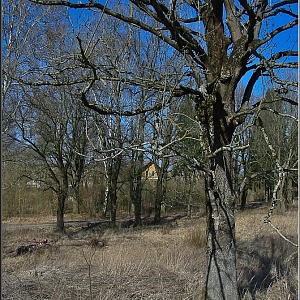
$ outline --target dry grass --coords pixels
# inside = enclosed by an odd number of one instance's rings
[[[205,226],[202,225],[204,224],[196,224],[188,231],[186,232],[185,237],[185,243],[193,247],[200,248],[205,248],[206,244],[206,230]]]
[[[90,230],[81,230],[75,227],[69,228],[66,235],[58,234],[50,228],[11,230],[7,229],[3,232],[2,291],[2,299],[102,299],[198,299],[205,280],[205,218],[178,220],[176,225],[155,226],[138,229],[124,229],[114,230],[106,228],[96,227]],[[275,232],[262,221],[267,210],[256,209],[237,214],[237,253],[238,275],[241,296],[243,300],[254,299],[260,300],[279,299],[297,299],[297,249],[286,242]],[[297,243],[297,212],[293,211],[283,216],[275,216],[272,220],[284,233]],[[47,237],[52,247],[32,252],[23,256],[16,256],[15,251],[18,246],[30,243],[33,238],[40,239]],[[104,241],[104,247],[94,247],[90,241]]]
[[[281,237],[267,224],[263,222],[266,213],[266,209],[255,209],[250,215],[248,211],[239,214],[236,222],[237,234],[237,250],[238,273],[240,292],[244,300],[252,299],[261,300],[287,300],[298,299],[298,248],[287,242]],[[272,223],[279,229],[281,233],[294,243],[298,244],[298,213],[297,208],[292,211],[288,211],[285,215],[278,215],[274,214],[271,219]]]

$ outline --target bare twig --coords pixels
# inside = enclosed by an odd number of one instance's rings
[[[265,223],[267,223],[280,235],[283,239],[291,244],[296,247],[298,247],[298,244],[293,243],[293,242],[281,233],[278,228],[275,227],[269,219],[266,220],[265,218]]]
[[[95,254],[97,249],[95,248],[93,248],[93,250],[91,254],[90,254],[88,258],[82,249],[82,253],[88,267],[88,271],[89,285],[90,300],[93,300],[92,287],[92,279],[91,270],[92,260]]]

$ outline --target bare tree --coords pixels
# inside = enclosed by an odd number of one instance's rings
[[[199,125],[198,121],[194,119],[193,104],[187,95],[180,103],[178,106],[178,111],[176,114],[175,122],[176,126],[175,133],[175,138],[178,141],[172,145],[172,149],[176,156],[173,159],[171,163],[172,172],[171,176],[175,179],[176,183],[178,179],[182,183],[177,192],[178,196],[176,202],[187,206],[187,210],[188,216],[191,216],[192,207],[193,205],[205,207],[205,191],[203,187],[204,180],[202,171],[205,163],[205,150],[201,142],[201,138],[199,130]]]
[[[247,115],[256,113],[260,106],[260,101],[251,104],[250,97],[256,84],[263,78],[270,78],[282,101],[291,101],[280,93],[285,89],[298,86],[296,82],[282,80],[280,69],[297,68],[296,38],[289,34],[298,25],[298,16],[296,10],[297,0],[279,1],[237,1],[231,0],[187,1],[179,2],[175,1],[137,0],[115,2],[102,4],[96,1],[84,3],[56,0],[31,0],[37,4],[66,6],[77,9],[93,9],[145,30],[145,39],[148,34],[154,35],[169,45],[171,51],[178,51],[186,60],[186,77],[192,79],[192,85],[182,78],[181,85],[173,86],[172,82],[162,89],[160,81],[153,80],[153,89],[164,90],[174,96],[189,94],[194,97],[197,118],[201,124],[203,143],[206,149],[207,163],[205,167],[206,177],[207,205],[207,269],[206,286],[203,292],[203,299],[238,299],[235,245],[235,221],[234,212],[236,197],[233,187],[233,175],[232,152],[235,148],[233,141],[235,129],[244,122]],[[160,109],[164,103],[157,104],[142,108],[137,105],[136,109],[129,111],[125,110],[121,112],[92,102],[89,93],[96,81],[106,79],[97,70],[96,66],[90,62],[87,52],[81,51],[84,67],[90,70],[85,79],[88,83],[81,91],[81,99],[86,106],[103,114],[112,113],[131,115],[154,109]],[[144,85],[144,81],[125,72],[117,79],[136,85]],[[236,101],[235,91],[239,83],[246,79],[246,87],[239,106]],[[55,79],[46,81],[43,77],[37,84],[54,84]],[[283,46],[280,48],[275,45],[279,38]]]
[[[70,167],[69,174],[69,181],[72,188],[74,205],[73,206],[73,212],[79,214],[81,209],[82,203],[80,192],[80,187],[84,178],[85,172],[88,162],[87,154],[89,145],[88,136],[93,128],[91,124],[93,120],[87,112],[84,106],[80,103],[76,103],[76,101],[73,101],[73,110],[70,111],[70,130],[69,135],[65,136],[68,140],[69,146],[72,150],[72,154]],[[70,102],[75,99],[69,99]]]
[[[265,98],[261,102],[260,111],[257,115],[259,122],[254,118],[250,119],[248,123],[240,127],[239,131],[236,135],[238,143],[249,146],[236,152],[236,164],[237,168],[236,175],[236,186],[241,199],[241,209],[245,209],[247,191],[250,185],[254,186],[258,186],[262,185],[264,189],[264,195],[262,194],[263,190],[261,188],[261,193],[256,200],[263,200],[263,196],[266,202],[270,202],[272,197],[272,193],[278,174],[276,170],[276,158],[271,153],[268,144],[266,144],[266,137],[276,153],[281,164],[289,175],[290,180],[292,180],[293,174],[296,170],[297,162],[297,145],[291,142],[292,140],[297,142],[297,137],[294,136],[293,131],[298,118],[296,108],[291,104],[280,101],[275,92],[269,89],[266,94]],[[276,197],[279,199],[278,205],[284,213],[285,207],[285,200],[287,192],[285,182],[287,178],[285,177],[279,190],[280,196]],[[296,96],[291,94],[287,97],[296,101]],[[289,198],[292,198],[290,193]]]
[[[265,153],[257,160],[256,164],[266,165],[265,169],[269,171],[269,176],[271,183],[271,193],[270,197],[272,201],[270,210],[265,220],[266,223],[270,223],[270,218],[273,210],[276,204],[280,213],[284,213],[286,208],[286,186],[288,175],[289,174],[297,173],[298,159],[297,153],[298,151],[297,143],[293,145],[290,140],[298,138],[293,135],[293,129],[298,120],[298,113],[290,104],[281,102],[272,90],[268,90],[266,97],[261,106],[261,111],[256,122],[257,128],[257,136],[259,136],[266,148]],[[296,100],[297,96],[289,95],[289,98]]]
[[[103,163],[106,189],[105,191],[103,207],[103,214],[105,217],[109,209],[110,211],[110,216],[113,227],[116,225],[117,201],[118,183],[119,173],[121,166],[123,151],[122,147],[123,141],[121,118],[120,116],[106,115],[108,116],[95,116],[94,122],[95,122],[97,133],[97,139],[93,146],[93,159],[100,163]],[[121,97],[120,85],[117,83],[109,86],[109,87],[106,91],[107,95],[102,95],[102,97],[106,97],[108,101],[115,102],[116,105],[119,105]]]
[[[135,117],[135,119],[131,125],[131,140],[136,142],[136,149],[132,149],[130,152],[130,168],[129,185],[130,195],[131,201],[134,207],[135,226],[140,226],[142,223],[141,215],[142,217],[142,191],[143,187],[142,176],[144,165],[144,150],[142,146],[144,142],[145,118],[145,114],[140,115]]]
[[[166,186],[168,178],[169,170],[171,159],[174,155],[170,149],[172,144],[178,141],[177,137],[175,133],[176,128],[173,123],[175,123],[174,118],[176,115],[177,110],[178,112],[179,101],[174,102],[158,112],[156,112],[154,120],[153,129],[153,142],[154,144],[152,158],[155,163],[158,167],[157,173],[157,177],[155,191],[155,201],[154,206],[155,212],[154,223],[159,224],[161,220],[161,212],[162,204],[165,203],[166,193]]]
[[[4,72],[6,85],[4,96],[4,102],[5,112],[14,127],[7,126],[6,134],[20,149],[24,149],[28,154],[26,163],[35,160],[35,173],[33,177],[31,170],[26,170],[26,176],[43,183],[43,188],[53,190],[57,196],[57,227],[58,231],[64,231],[64,214],[65,204],[69,191],[69,173],[71,164],[76,168],[77,178],[82,176],[82,166],[78,165],[78,154],[85,146],[79,136],[78,122],[84,122],[82,115],[83,104],[74,98],[76,87],[72,86],[49,87],[24,85],[21,81],[26,80],[36,82],[37,78],[35,70],[40,68],[46,73],[50,73],[58,79],[60,75],[58,68],[72,69],[72,64],[66,59],[67,51],[73,46],[67,43],[68,29],[65,9],[49,13],[49,9],[41,9],[31,4],[27,6],[19,5],[19,1],[11,1],[4,6],[6,10],[12,10],[5,21],[6,42],[4,46],[6,55]],[[53,32],[49,29],[52,24],[56,26],[57,31]],[[46,24],[42,32],[38,30],[41,23]],[[65,81],[64,75],[59,80]]]
[[[57,195],[58,202],[57,207],[57,229],[64,232],[64,207],[68,192],[68,171],[70,164],[70,156],[71,154],[65,141],[68,121],[65,110],[54,110],[52,107],[54,103],[56,107],[61,103],[59,99],[55,98],[54,93],[50,94],[48,89],[47,93],[35,91],[35,97],[43,97],[47,100],[42,105],[28,94],[23,95],[23,100],[17,112],[15,122],[18,128],[18,132],[14,139],[24,147],[31,150],[35,160],[39,162],[43,169],[47,172],[48,176],[44,177],[38,179],[43,182],[45,186],[52,189]],[[61,93],[63,103],[66,100]],[[49,101],[52,96],[56,101]],[[28,101],[23,101],[27,95]]]

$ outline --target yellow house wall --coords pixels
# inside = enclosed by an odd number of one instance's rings
[[[152,178],[157,178],[157,174],[156,169],[154,164],[152,165],[150,165],[143,173],[143,177]],[[154,175],[152,175],[153,173],[154,171]]]

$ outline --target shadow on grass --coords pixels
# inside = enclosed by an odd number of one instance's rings
[[[117,221],[117,224],[114,228],[109,220],[103,220],[96,222],[91,222],[84,226],[76,226],[76,229],[70,230],[66,225],[66,235],[70,238],[76,237],[79,234],[83,232],[88,232],[93,233],[97,232],[100,236],[105,233],[105,231],[109,229],[114,230],[116,234],[121,233],[125,230],[132,230],[136,231],[148,229],[153,231],[153,227],[157,228],[161,228],[165,230],[167,225],[169,230],[170,229],[177,224],[177,220],[181,219],[186,217],[186,214],[178,214],[174,215],[166,215],[161,217],[161,222],[157,225],[154,221],[154,217],[148,216],[142,218],[142,225],[135,227],[134,224],[134,218],[124,219]]]
[[[251,242],[241,244],[237,243],[237,260],[239,290],[240,297],[243,298],[246,293],[250,294],[252,300],[257,300],[257,293],[272,293],[272,289],[274,288],[274,293],[276,294],[274,287],[279,280],[285,281],[285,289],[284,293],[288,294],[291,300],[298,299],[298,282],[297,277],[298,255],[297,257],[298,249],[282,239],[281,237],[261,237],[257,238]]]

